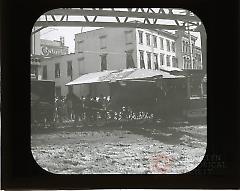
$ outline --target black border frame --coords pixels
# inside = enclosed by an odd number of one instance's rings
[[[193,1],[189,0],[166,0],[130,1],[112,2],[92,0],[86,1],[67,0],[67,1],[60,0],[23,1],[3,0],[1,8],[1,53],[2,101],[1,154],[1,183],[2,189],[74,189],[143,188],[240,188],[238,181],[240,176],[239,135],[239,94],[238,90],[240,78],[238,78],[240,69],[238,65],[239,58],[237,56],[239,51],[238,42],[238,36],[239,6],[238,1],[220,1],[214,0],[210,1],[204,0]],[[31,154],[30,135],[30,79],[30,66],[30,36],[32,27],[37,18],[46,11],[61,7],[172,7],[188,9],[193,12],[202,20],[207,32],[207,62],[208,84],[208,138],[207,153],[201,164],[192,172],[180,175],[55,175],[42,170],[36,163]],[[219,163],[224,164],[223,168],[216,168]]]

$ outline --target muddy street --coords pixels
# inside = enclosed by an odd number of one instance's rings
[[[128,126],[108,127],[85,127],[81,126],[76,128],[66,127],[54,131],[37,133],[32,133],[31,141],[33,157],[42,168],[50,172],[57,174],[147,174],[179,174],[188,172],[196,168],[203,158],[206,150],[207,140],[207,125],[189,125],[161,127],[161,124],[153,126],[147,124],[132,127]]]

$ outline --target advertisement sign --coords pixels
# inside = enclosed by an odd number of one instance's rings
[[[68,49],[64,47],[57,47],[49,46],[43,45],[45,46],[41,46],[41,54],[45,56],[51,57],[56,56],[64,55],[68,53]]]

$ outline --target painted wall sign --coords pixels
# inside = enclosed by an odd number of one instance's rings
[[[53,47],[47,46],[43,46],[41,47],[42,55],[47,56],[57,56],[67,54],[68,52],[67,48],[61,47]]]

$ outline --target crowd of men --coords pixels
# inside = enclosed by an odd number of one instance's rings
[[[111,104],[111,96],[105,97],[102,94],[98,97],[90,97],[92,96],[88,95],[85,97],[83,96],[80,98],[73,93],[70,93],[65,97],[62,96],[55,99],[55,121],[59,122],[68,121],[73,121],[77,122],[81,121],[88,122],[95,122],[99,120],[107,120],[111,119],[116,120],[120,119],[141,118],[151,118],[150,114],[142,112],[139,113],[138,116],[132,112],[130,107],[124,106],[120,109],[122,110],[117,112],[112,110],[110,106]]]

